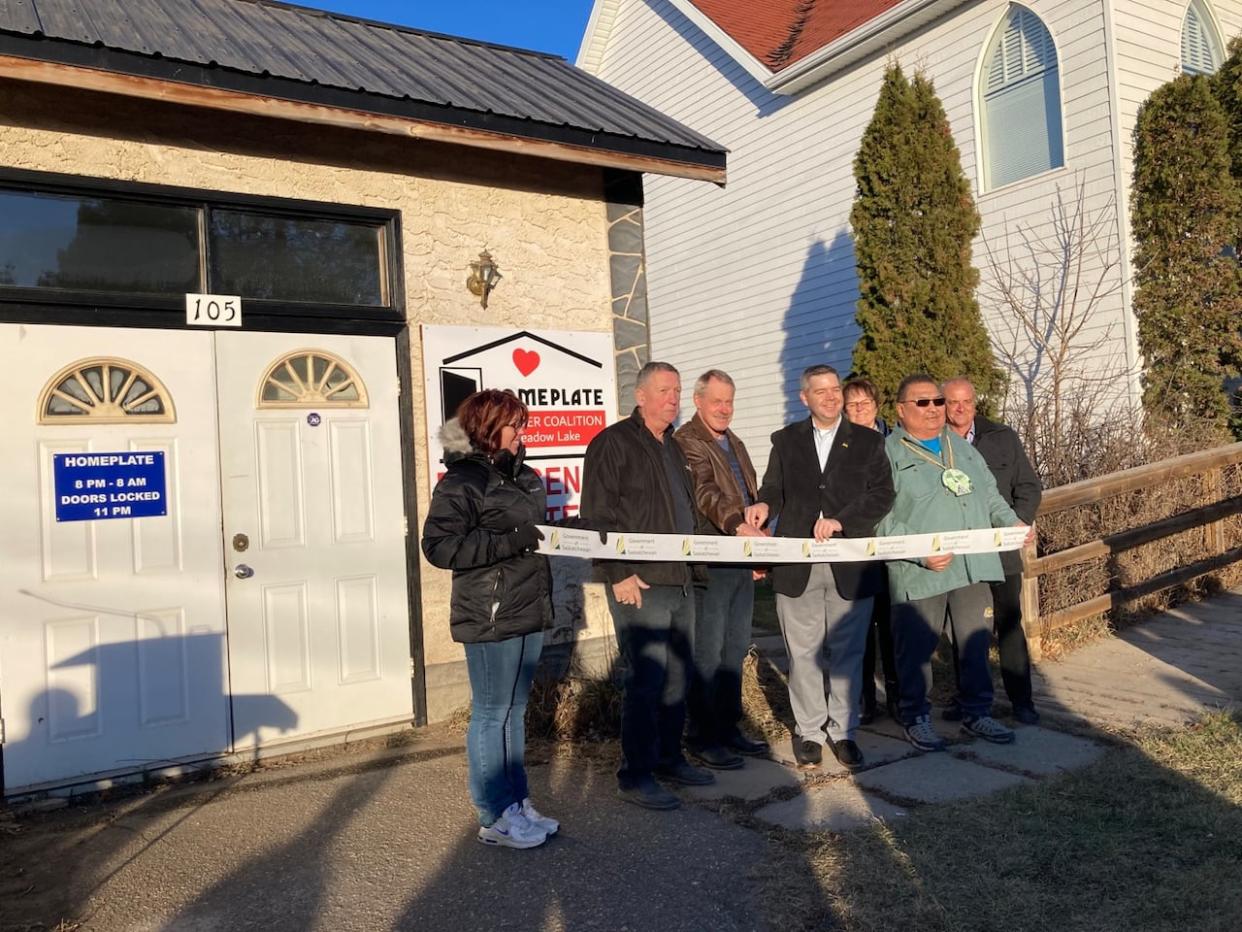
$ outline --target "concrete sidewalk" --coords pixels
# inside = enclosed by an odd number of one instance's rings
[[[559,836],[531,851],[486,848],[473,839],[477,823],[467,797],[463,739],[441,727],[422,730],[412,747],[347,753],[210,782],[168,788],[128,799],[0,822],[0,930],[55,928],[60,919],[81,921],[81,928],[103,932],[277,930],[468,930],[494,928],[569,930],[744,930],[765,928],[753,871],[779,854],[780,838],[761,829],[848,831],[878,819],[902,819],[911,808],[1001,790],[1090,762],[1104,750],[1090,741],[1041,729],[1023,729],[1013,748],[958,744],[947,754],[920,755],[888,734],[892,724],[861,734],[869,769],[849,776],[829,756],[821,768],[802,772],[781,761],[752,760],[740,771],[719,773],[717,786],[682,792],[687,805],[673,813],[652,813],[618,801],[609,758],[615,746],[596,748],[603,761],[560,754],[529,767],[536,801],[564,824]],[[728,797],[728,811],[714,811]]]
[[[717,785],[682,793],[686,806],[673,813],[651,813],[617,801],[609,759],[616,744],[592,747],[593,761],[535,748],[529,768],[536,802],[563,823],[562,834],[530,852],[487,848],[473,840],[477,823],[467,797],[463,738],[441,725],[416,732],[409,746],[320,753],[302,762],[272,763],[253,773],[160,790],[118,801],[14,818],[0,809],[0,932],[79,928],[101,932],[283,930],[471,930],[497,928],[567,930],[764,930],[758,876],[777,862],[784,882],[803,888],[816,879],[801,876],[790,831],[849,831],[876,821],[905,819],[911,811],[1047,780],[1100,759],[1106,744],[1051,728],[1021,727],[1011,747],[957,739],[944,754],[920,755],[904,742],[896,722],[883,718],[859,733],[866,769],[849,775],[827,753],[822,767],[807,772],[793,768],[788,740],[773,746],[774,761],[749,761],[743,770],[718,774]],[[1083,649],[1062,666],[1042,665],[1040,682],[1074,682],[1078,688],[1040,694],[1047,721],[1072,720],[1101,738],[1123,720],[1107,700],[1122,684],[1137,696],[1133,706],[1147,721],[1177,723],[1209,707],[1242,699],[1237,670],[1239,592],[1165,616]],[[779,670],[779,638],[760,644]]]
[[[604,768],[562,759],[529,768],[536,798],[565,824],[559,837],[532,851],[486,848],[473,839],[477,823],[465,791],[465,759],[459,736],[448,747],[409,755],[368,755],[322,767],[291,767],[226,781],[188,786],[107,805],[72,809],[0,824],[0,929],[54,928],[60,919],[77,919],[86,930],[198,932],[415,929],[422,930],[528,929],[741,930],[762,927],[744,875],[765,853],[766,839],[693,805],[672,813],[650,813],[618,801],[612,775]]]

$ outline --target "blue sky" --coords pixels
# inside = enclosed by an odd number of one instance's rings
[[[558,54],[573,62],[590,14],[593,0],[404,0],[290,0],[301,5],[434,31]]]

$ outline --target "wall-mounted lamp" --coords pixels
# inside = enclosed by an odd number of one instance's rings
[[[470,263],[470,274],[466,283],[468,288],[471,293],[481,298],[482,307],[486,309],[488,305],[488,296],[502,277],[490,254],[485,248],[479,255],[478,260]]]

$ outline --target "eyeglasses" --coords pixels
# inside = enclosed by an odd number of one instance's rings
[[[876,406],[874,402],[869,399],[865,399],[853,402],[849,402],[844,405],[845,409],[853,411],[858,410],[865,410]]]
[[[942,396],[940,397],[931,398],[911,399],[902,403],[907,404],[912,404],[921,408],[925,408],[931,405],[938,407],[944,407],[946,403],[946,399]]]

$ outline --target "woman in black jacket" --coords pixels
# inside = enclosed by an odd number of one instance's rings
[[[546,558],[534,552],[542,535],[535,524],[545,521],[545,490],[539,475],[523,464],[524,450],[520,437],[529,411],[510,391],[484,390],[469,396],[441,432],[447,471],[434,490],[422,537],[423,552],[434,566],[453,570],[450,622],[452,638],[464,644],[472,696],[472,708],[467,740],[470,793],[482,823],[477,836],[482,843],[519,848],[537,847],[560,828],[556,821],[539,814],[531,804],[524,764],[524,718],[528,696],[542,646],[543,630],[551,623],[550,574]]]

